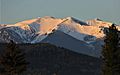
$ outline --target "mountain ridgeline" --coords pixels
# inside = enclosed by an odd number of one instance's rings
[[[101,55],[101,51],[102,47],[101,47],[104,43],[105,32],[104,34],[105,29],[112,25],[112,23],[106,22],[99,19],[98,18],[96,19],[84,21],[79,20],[72,17],[60,18],[58,18],[47,16],[43,17],[40,17],[35,19],[27,20],[20,22],[19,22],[15,24],[7,25],[1,24],[0,27],[0,43],[9,43],[10,40],[12,40],[16,43],[20,44],[29,43],[33,44],[38,43],[49,43],[72,50],[72,51],[88,55],[96,57],[100,57]],[[120,26],[118,25],[117,24],[117,28],[120,29]]]

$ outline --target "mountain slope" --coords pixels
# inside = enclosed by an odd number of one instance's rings
[[[6,28],[6,33],[11,33],[7,31],[7,29],[13,31],[19,35],[20,37],[20,38],[24,39],[23,42],[26,43],[34,43],[39,42],[45,38],[49,34],[53,32],[53,30],[59,30],[79,40],[80,40],[84,41],[84,37],[87,35],[91,35],[94,36],[93,41],[97,39],[98,38],[104,37],[104,34],[102,30],[101,32],[101,29],[107,26],[109,26],[110,23],[108,23],[100,21],[100,24],[94,25],[89,25],[90,23],[94,21],[95,23],[94,24],[98,23],[99,21],[96,20],[84,22],[82,21],[80,21],[72,17],[69,17],[61,19],[56,18],[47,16],[46,17],[33,19],[32,20],[28,20],[16,23],[17,24],[2,26],[4,25],[0,25],[0,31],[2,35],[2,29]],[[13,40],[12,37],[11,39]],[[11,36],[10,34],[9,36]]]
[[[17,24],[9,25],[0,25],[0,42],[3,43],[7,42],[7,43],[11,40],[12,40],[17,43],[35,43],[46,42],[51,41],[48,43],[51,43],[55,45],[60,46],[73,50],[77,52],[79,52],[95,56],[100,56],[101,45],[103,45],[103,41],[105,34],[104,35],[104,30],[109,27],[112,23],[101,21],[103,20],[97,19],[89,20],[85,21],[81,21],[72,17],[61,18],[57,18],[48,16],[45,16],[45,17],[28,20],[16,23]],[[117,27],[120,31],[120,26],[118,26]],[[56,41],[53,39],[56,38]],[[62,40],[62,45],[61,43]],[[53,35],[50,35],[51,34]],[[64,40],[66,41],[63,41]]]
[[[76,52],[85,54],[93,56],[99,56],[100,52],[101,51],[94,50],[93,46],[92,48],[91,45],[86,43],[86,42],[79,40],[76,39],[72,37],[71,36],[64,33],[60,31],[55,31],[55,32],[51,34],[50,33],[48,37],[41,41],[41,42],[46,43],[46,42],[49,43],[62,47],[69,49]]]

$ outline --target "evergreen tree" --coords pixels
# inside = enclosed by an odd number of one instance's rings
[[[7,46],[4,52],[1,56],[0,63],[0,67],[1,65],[3,72],[4,70],[3,75],[19,75],[23,73],[25,70],[26,72],[27,67],[27,63],[25,59],[25,53],[22,52],[19,48],[17,44],[16,44],[12,41],[8,44],[7,45]]]
[[[106,36],[104,41],[105,43],[103,47],[102,53],[103,57],[103,75],[120,75],[120,48],[119,44],[120,38],[119,37],[119,33],[115,25],[113,23],[113,25],[109,27],[106,33]]]

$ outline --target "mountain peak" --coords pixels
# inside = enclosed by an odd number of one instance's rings
[[[75,19],[72,17],[66,17],[66,19],[71,20]]]
[[[96,18],[93,20],[100,21],[104,21],[100,19],[100,18]]]
[[[73,17],[69,17],[65,18],[67,19],[74,22],[79,24],[82,25],[87,25],[87,23],[83,21],[77,19]]]
[[[48,18],[54,18],[52,19],[56,18],[52,16],[46,16],[42,17],[47,19]]]

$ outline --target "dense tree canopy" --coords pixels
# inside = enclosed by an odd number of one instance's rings
[[[26,71],[27,67],[27,63],[25,59],[25,53],[22,52],[22,50],[20,50],[18,46],[12,41],[8,44],[7,45],[5,51],[3,53],[0,57],[1,57],[0,60],[0,64],[2,71],[1,75],[3,72],[3,75],[18,75],[25,71]]]
[[[114,24],[111,26],[110,26],[106,32],[106,36],[104,41],[105,43],[103,47],[103,52],[102,50],[103,58],[103,75],[120,75],[120,48],[119,43],[120,39],[119,36],[119,32]]]

